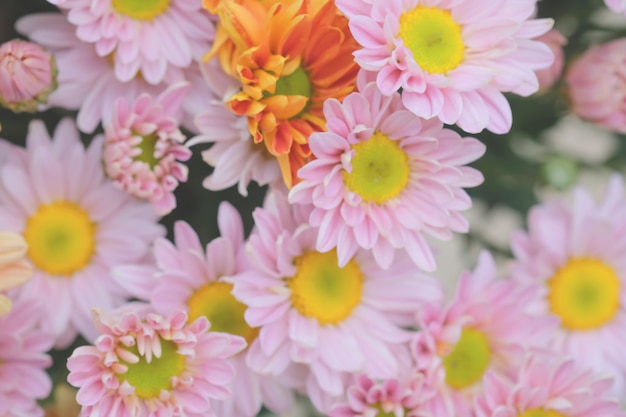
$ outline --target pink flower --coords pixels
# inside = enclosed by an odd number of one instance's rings
[[[418,323],[420,330],[412,340],[412,350],[418,369],[433,380],[437,394],[428,402],[434,416],[449,415],[464,417],[472,416],[472,399],[480,390],[485,373],[489,370],[505,376],[513,375],[527,349],[542,347],[556,324],[552,319],[534,317],[522,311],[533,295],[532,289],[509,280],[496,278],[495,264],[489,252],[483,252],[474,271],[464,273],[460,278],[454,297],[445,309],[435,304],[426,305],[418,310]]]
[[[428,234],[442,240],[452,239],[452,232],[468,232],[468,222],[459,212],[471,208],[471,200],[463,188],[479,185],[484,179],[479,171],[464,165],[478,159],[485,151],[484,145],[474,138],[463,138],[452,130],[444,128],[438,119],[424,120],[405,109],[399,93],[383,96],[372,82],[359,93],[352,93],[341,104],[336,100],[327,100],[324,107],[328,131],[310,135],[309,144],[315,159],[304,166],[297,174],[303,179],[290,191],[290,203],[310,204],[314,207],[308,219],[312,226],[320,227],[315,248],[322,253],[336,248],[340,266],[344,266],[360,249],[372,250],[374,258],[383,269],[393,264],[395,250],[405,250],[420,268],[432,272],[436,267],[432,252],[423,235]]]
[[[511,0],[492,1],[488,0],[391,0],[384,2],[373,2],[369,0],[337,0],[337,7],[348,15],[353,36],[364,47],[354,53],[356,61],[364,70],[375,72],[378,86],[387,97],[402,88],[402,100],[406,108],[418,116],[428,119],[436,117],[446,124],[456,124],[467,132],[476,133],[486,128],[495,133],[508,133],[512,122],[511,109],[502,92],[511,92],[524,96],[535,93],[539,86],[534,71],[548,67],[554,59],[548,47],[533,39],[549,30],[554,22],[550,19],[532,19],[536,6],[535,1],[520,2]]]
[[[604,0],[605,3],[608,8],[615,12],[620,13],[626,13],[626,0]]]
[[[306,389],[314,404],[323,411],[332,398],[343,394],[345,380],[349,373],[364,372],[375,378],[396,378],[404,365],[401,353],[411,334],[402,327],[412,323],[415,309],[424,302],[435,302],[443,297],[439,281],[420,273],[407,256],[399,256],[388,270],[382,270],[365,251],[358,251],[342,268],[338,264],[336,250],[323,253],[314,250],[317,230],[306,223],[307,213],[299,206],[289,206],[282,193],[271,192],[263,208],[255,209],[254,216],[256,228],[249,238],[249,252],[252,265],[248,270],[235,277],[233,294],[246,305],[245,319],[252,326],[259,327],[259,336],[249,348],[248,365],[263,374],[280,374],[292,363],[309,366],[310,372],[306,380]]]
[[[521,416],[554,417],[566,416],[571,417],[594,417],[600,415],[610,417],[622,417],[626,415],[621,409],[618,400],[608,397],[612,381],[607,378],[601,378],[590,371],[578,368],[574,360],[546,354],[527,355],[513,381],[491,373],[486,376],[483,392],[477,397],[475,404],[476,417],[514,417]]]
[[[174,312],[166,317],[154,313],[142,314],[128,312],[114,318],[105,317],[100,311],[94,311],[94,323],[100,334],[93,346],[83,346],[76,349],[68,360],[69,383],[78,388],[77,401],[83,406],[81,416],[95,415],[125,417],[137,417],[183,415],[191,417],[216,417],[210,401],[227,399],[232,393],[224,386],[233,378],[233,370],[226,360],[245,346],[245,341],[239,337],[217,332],[209,332],[210,324],[204,316],[188,324],[185,312]]]
[[[93,306],[108,310],[124,303],[120,288],[110,276],[111,268],[120,264],[143,265],[147,263],[151,242],[165,232],[151,206],[141,202],[119,190],[105,177],[102,166],[103,136],[95,137],[86,150],[73,122],[66,118],[59,123],[51,139],[42,121],[31,121],[26,140],[26,149],[12,146],[9,156],[0,168],[0,229],[19,233],[28,244],[27,258],[34,265],[34,277],[19,288],[20,296],[31,298],[46,296],[39,325],[54,334],[57,348],[68,346],[79,332],[87,338],[95,337],[90,311]]]
[[[626,263],[623,255],[626,248],[626,198],[622,176],[614,175],[610,181],[607,193],[600,203],[596,203],[588,192],[577,188],[571,205],[556,200],[531,208],[528,218],[528,231],[518,231],[513,235],[511,245],[515,260],[510,266],[511,276],[517,281],[535,286],[536,290],[527,307],[532,314],[560,320],[560,324],[553,332],[546,346],[563,354],[572,355],[579,365],[615,376],[614,393],[622,398],[626,393],[626,354],[621,347],[626,341],[626,336],[623,331],[626,326]]]
[[[544,43],[552,50],[555,58],[553,64],[546,68],[535,71],[539,82],[540,90],[544,90],[550,88],[562,75],[564,63],[564,57],[563,46],[567,44],[567,38],[560,33],[557,29],[551,29],[550,31],[534,39]]]
[[[42,295],[38,298],[32,299],[16,300],[13,309],[6,315],[0,317],[0,381],[0,416],[43,417],[43,411],[36,401],[46,398],[51,391],[52,383],[45,369],[52,365],[52,359],[45,353],[52,347],[53,339],[50,334],[36,325],[41,313],[39,301]]]
[[[49,95],[56,87],[56,67],[53,56],[36,44],[18,39],[3,43],[0,47],[0,105],[8,108],[15,112],[27,111],[35,113],[39,104],[45,103]]]
[[[33,271],[33,267],[25,258],[27,250],[27,245],[22,236],[16,233],[6,232],[0,232],[0,292],[12,288],[16,287],[22,284],[32,277]],[[5,314],[11,309],[11,300],[7,297],[0,293],[0,316]]]
[[[193,61],[200,61],[213,39],[215,30],[209,14],[203,9],[201,1],[177,0],[128,1],[124,0],[69,0],[60,2],[56,0],[56,4],[67,12],[67,19],[76,26],[76,36],[82,41],[94,44],[96,53],[101,57],[111,59],[116,77],[120,82],[128,82],[140,75],[151,85],[159,84],[167,79],[182,78],[181,71],[191,65]]]
[[[567,70],[565,78],[571,105],[571,111],[580,117],[593,122],[603,127],[619,133],[626,133],[626,83],[622,75],[624,64],[626,60],[626,38],[621,38],[598,46],[593,46],[572,63]]]
[[[105,141],[104,156],[105,168],[108,176],[114,180],[114,184],[131,195],[150,201],[161,216],[167,214],[176,207],[176,199],[173,192],[179,183],[187,180],[188,170],[186,166],[178,161],[187,161],[191,156],[191,151],[183,144],[185,137],[179,129],[174,114],[178,109],[185,95],[189,85],[183,82],[169,87],[154,100],[149,94],[143,94],[130,104],[123,96],[117,100],[113,109],[114,115],[112,122],[105,126]]]

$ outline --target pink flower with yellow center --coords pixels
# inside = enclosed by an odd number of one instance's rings
[[[10,310],[12,304],[10,299],[1,293],[3,291],[20,286],[33,276],[33,267],[26,259],[26,254],[28,249],[27,244],[23,237],[19,234],[10,232],[0,232],[0,317]]]
[[[515,260],[511,265],[511,276],[518,281],[535,286],[536,292],[528,307],[533,314],[559,320],[560,324],[553,332],[547,346],[561,353],[573,356],[577,363],[598,372],[607,373],[616,377],[612,392],[621,397],[626,393],[626,355],[620,346],[626,342],[626,337],[622,330],[626,325],[626,265],[623,254],[626,249],[626,198],[622,176],[615,175],[611,179],[605,197],[597,204],[588,192],[580,188],[576,189],[571,206],[560,201],[551,201],[533,208],[529,211],[527,231],[518,231],[513,235],[511,245]]]
[[[105,136],[104,157],[105,169],[109,177],[114,180],[114,184],[128,193],[139,198],[149,200],[159,215],[167,214],[176,207],[176,199],[173,192],[180,182],[187,181],[188,169],[181,161],[187,161],[191,156],[191,151],[184,145],[185,137],[179,129],[177,120],[174,115],[184,98],[189,85],[183,82],[171,86],[154,99],[148,94],[143,94],[131,103],[122,97],[117,100],[113,109],[114,117],[110,124],[105,125]]]
[[[479,185],[483,180],[481,173],[466,165],[484,154],[485,146],[474,138],[463,138],[457,133],[444,127],[438,119],[424,120],[414,115],[404,107],[400,94],[394,93],[388,97],[381,94],[374,83],[365,84],[361,78],[358,85],[363,92],[351,94],[341,103],[336,100],[327,100],[324,107],[328,131],[313,134],[308,142],[315,159],[306,165],[297,173],[302,180],[290,191],[290,203],[314,205],[308,221],[319,230],[315,249],[324,252],[336,249],[340,267],[344,266],[360,249],[372,250],[374,259],[383,269],[392,265],[397,250],[405,251],[421,269],[432,271],[436,266],[432,252],[423,235],[427,234],[443,240],[452,239],[452,232],[467,232],[469,226],[461,211],[471,208],[471,200],[463,188]]]
[[[93,346],[83,346],[76,349],[68,360],[68,382],[78,388],[77,400],[82,406],[81,416],[97,416],[138,417],[184,415],[191,417],[216,417],[215,412],[211,406],[211,400],[224,400],[232,394],[225,386],[235,374],[226,360],[246,346],[243,338],[209,330],[211,326],[205,316],[188,323],[186,313],[179,311],[163,316],[154,313],[142,314],[128,312],[112,319],[95,310],[94,323],[100,334]]]
[[[214,37],[214,26],[209,14],[203,8],[200,0],[69,0],[57,3],[58,7],[67,11],[67,19],[76,26],[76,35],[82,42],[93,43],[97,54],[112,61],[116,78],[122,82],[127,82],[140,75],[150,84],[156,85],[164,81],[182,77],[182,71],[194,62],[200,60],[210,45]]]
[[[374,2],[366,0],[337,0],[337,7],[349,17],[351,34],[362,47],[354,53],[356,62],[365,70],[375,72],[377,85],[387,97],[402,88],[402,102],[415,115],[428,119],[435,117],[447,124],[456,124],[466,132],[477,133],[486,128],[495,133],[506,133],[511,129],[512,118],[511,109],[502,92],[510,92],[524,96],[535,93],[539,86],[535,71],[549,66],[553,60],[553,55],[547,46],[533,39],[549,30],[554,22],[550,19],[533,19],[536,1],[521,2],[513,0],[490,1],[486,0],[394,0]]]

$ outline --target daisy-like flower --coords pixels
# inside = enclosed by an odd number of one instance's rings
[[[50,92],[56,88],[56,67],[53,56],[38,45],[24,40],[16,39],[3,43],[0,47],[0,104],[16,112],[24,111],[35,112],[39,104],[46,101]]]
[[[554,22],[550,19],[532,19],[536,6],[535,1],[520,2],[511,0],[489,2],[482,0],[392,0],[385,2],[366,0],[337,0],[337,7],[350,18],[350,30],[362,48],[354,53],[356,62],[365,70],[376,73],[376,81],[383,94],[390,95],[402,88],[402,101],[410,111],[423,118],[437,117],[446,124],[456,124],[467,132],[476,133],[486,128],[495,133],[508,133],[513,119],[510,107],[502,92],[510,92],[524,96],[532,94],[538,90],[539,84],[534,71],[547,67],[552,63],[553,55],[546,45],[533,39],[549,30]]]
[[[168,88],[155,99],[148,94],[143,94],[130,104],[123,96],[116,101],[113,111],[114,115],[112,122],[105,126],[105,136],[104,159],[106,172],[114,181],[115,185],[132,195],[150,201],[161,216],[167,214],[176,207],[176,199],[173,192],[180,182],[187,181],[188,169],[181,161],[187,161],[191,156],[191,151],[184,145],[185,137],[179,129],[174,113],[178,110],[189,87],[189,83],[181,82]]]
[[[459,212],[471,208],[471,200],[463,188],[478,185],[484,180],[480,172],[464,165],[477,159],[484,153],[485,146],[473,138],[463,138],[436,119],[424,120],[409,112],[403,105],[399,94],[395,93],[388,97],[382,95],[373,83],[368,83],[360,92],[349,95],[342,104],[335,100],[328,100],[323,107],[329,132],[314,133],[309,140],[314,159],[297,172],[302,181],[291,190],[289,197],[292,203],[312,204],[314,208],[308,220],[314,226],[319,227],[316,249],[324,253],[336,248],[340,266],[345,266],[359,249],[373,250],[374,257],[381,267],[386,268],[392,264],[396,249],[404,249],[420,268],[431,271],[435,269],[435,262],[430,248],[424,239],[423,232],[444,240],[450,239],[453,232],[468,232],[468,222]]]
[[[0,170],[0,229],[20,233],[28,244],[27,257],[35,269],[33,278],[19,288],[21,296],[40,297],[45,293],[45,305],[40,320],[40,325],[55,335],[58,348],[69,345],[79,330],[87,339],[95,335],[90,316],[90,309],[97,306],[107,310],[123,303],[119,288],[110,276],[110,268],[119,264],[145,264],[152,240],[164,234],[164,228],[157,223],[157,215],[149,204],[140,202],[117,188],[105,176],[101,165],[103,137],[95,137],[88,149],[84,148],[73,122],[67,119],[59,123],[51,140],[42,121],[32,121],[27,136],[27,150],[15,146]]]
[[[16,233],[6,232],[0,232],[0,292],[12,288],[14,288],[22,284],[32,277],[33,273],[33,267],[25,258],[27,250],[27,245],[22,236]],[[10,309],[12,304],[10,299],[4,295],[0,293],[0,316],[6,314]]]
[[[194,121],[199,134],[188,141],[186,145],[213,144],[210,148],[202,152],[202,159],[215,169],[203,182],[204,187],[213,191],[223,190],[236,184],[240,194],[247,197],[247,188],[252,180],[262,186],[269,184],[282,183],[280,169],[276,160],[265,148],[262,144],[254,144],[247,126],[247,117],[235,115],[227,109],[224,103],[237,89],[238,81],[224,73],[216,60],[200,65],[201,72],[200,76],[191,78],[193,88],[186,103],[195,116]]]
[[[518,231],[513,235],[511,245],[516,260],[510,265],[513,279],[538,286],[536,295],[529,310],[538,315],[549,316],[560,319],[560,326],[554,331],[550,346],[560,352],[572,355],[580,365],[616,376],[616,382],[614,392],[622,397],[626,392],[626,355],[620,347],[626,340],[623,329],[626,324],[626,265],[623,254],[626,249],[626,199],[622,177],[616,175],[611,178],[606,196],[597,205],[587,191],[580,188],[576,189],[571,207],[560,201],[552,201],[531,209],[528,219],[528,231]]]
[[[188,324],[186,313],[179,311],[163,316],[153,313],[142,314],[127,312],[115,317],[108,317],[94,310],[94,323],[100,334],[93,346],[83,346],[76,349],[68,360],[68,382],[78,388],[77,401],[83,406],[81,416],[95,416],[141,417],[183,415],[191,417],[216,417],[215,411],[211,408],[211,400],[227,399],[232,394],[225,386],[233,376],[233,370],[226,360],[246,346],[242,338],[219,332],[209,331],[210,325],[206,317],[201,317]]]
[[[30,14],[16,21],[16,30],[46,48],[55,58],[58,70],[58,88],[51,93],[47,102],[47,106],[57,106],[78,111],[77,124],[81,131],[89,133],[93,132],[101,121],[105,124],[109,123],[113,116],[112,110],[116,99],[123,96],[130,102],[144,92],[156,96],[167,87],[165,82],[156,86],[148,84],[143,77],[135,77],[125,83],[116,78],[110,59],[97,55],[92,45],[83,42],[76,37],[74,26],[68,22],[62,14],[57,13]],[[181,80],[175,79],[171,83]]]
[[[82,41],[94,44],[96,54],[112,61],[116,78],[122,82],[128,82],[139,75],[150,84],[156,85],[168,79],[182,78],[182,70],[188,67],[195,61],[199,61],[209,47],[214,37],[214,26],[209,14],[203,8],[200,0],[67,0],[56,4],[62,9],[67,10],[67,19],[76,26],[76,36]]]
[[[349,32],[346,18],[338,13],[333,1],[323,0],[317,2],[301,1],[282,1],[260,2],[254,0],[220,1],[215,8],[221,20],[214,48],[209,57],[218,56],[225,71],[235,77],[239,81],[240,91],[228,98],[227,105],[235,114],[247,117],[248,127],[255,143],[263,142],[268,152],[277,158],[285,184],[289,187],[297,181],[296,171],[310,158],[310,151],[307,144],[310,133],[324,130],[325,123],[322,111],[324,101],[329,98],[341,99],[354,90],[354,83],[358,67],[354,62],[351,54],[358,46]]]
[[[398,353],[411,334],[401,328],[412,323],[415,309],[423,302],[436,302],[442,298],[442,290],[438,281],[421,273],[407,257],[399,257],[389,270],[382,270],[365,251],[358,252],[341,268],[338,263],[336,250],[323,253],[314,250],[317,230],[306,223],[306,213],[299,207],[289,206],[283,193],[271,192],[264,207],[254,211],[256,229],[249,238],[249,252],[253,265],[234,279],[234,295],[246,305],[245,319],[251,326],[259,327],[259,342],[251,345],[247,364],[262,373],[279,374],[291,363],[307,364],[311,371],[306,380],[308,394],[317,407],[324,411],[326,399],[344,394],[344,374],[356,372],[368,373],[372,378],[396,378],[401,367]]]
[[[474,272],[466,272],[460,277],[454,297],[445,309],[439,305],[429,304],[418,310],[419,331],[411,343],[417,369],[432,379],[438,394],[428,402],[434,416],[452,415],[463,417],[472,416],[472,399],[480,389],[486,372],[490,370],[504,376],[512,376],[527,350],[542,347],[556,324],[554,320],[532,316],[521,312],[534,294],[531,287],[521,285],[511,280],[497,279],[494,260],[488,252],[482,252]]]
[[[626,13],[626,0],[604,0],[604,2],[608,8],[615,12],[620,13]]]
[[[244,318],[245,306],[232,295],[233,282],[237,276],[248,264],[244,251],[244,232],[241,218],[234,207],[224,201],[218,209],[218,224],[221,235],[203,248],[196,233],[187,223],[179,221],[174,224],[174,244],[165,239],[155,240],[154,253],[158,268],[154,270],[131,267],[119,267],[114,270],[114,278],[129,290],[132,296],[150,302],[155,311],[165,314],[175,311],[187,311],[190,321],[203,316],[209,320],[213,331],[223,332],[242,337],[248,344],[257,343],[258,329],[250,326]],[[263,404],[277,413],[287,412],[293,405],[293,393],[281,380],[281,376],[260,376],[246,365],[247,349],[227,360],[235,370],[235,377],[228,386],[232,388],[233,394],[231,398],[213,403],[217,416],[255,417]]]
[[[490,372],[485,379],[485,388],[475,401],[475,416],[480,417],[589,417],[597,416],[622,417],[626,415],[621,409],[618,401],[610,397],[611,379],[602,378],[588,370],[581,370],[573,359],[544,354],[527,356],[513,379],[503,378]]]
[[[6,315],[0,317],[0,381],[0,416],[43,417],[43,411],[37,403],[37,399],[45,399],[51,391],[52,383],[45,369],[52,365],[52,359],[45,353],[52,347],[53,337],[39,328],[37,322],[41,313],[39,303],[42,298],[41,293],[38,298],[32,299],[15,300],[14,308]]]

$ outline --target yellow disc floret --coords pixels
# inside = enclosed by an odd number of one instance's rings
[[[163,13],[169,8],[170,0],[112,0],[111,3],[113,8],[119,13],[138,20],[151,20]]]
[[[588,258],[571,258],[567,264],[557,271],[553,277],[548,281],[549,291],[548,299],[551,311],[561,318],[562,327],[572,330],[590,330],[601,326],[613,319],[619,308],[620,290],[620,282],[613,268],[600,260]]]
[[[224,332],[241,336],[250,344],[258,335],[258,329],[250,327],[244,319],[244,314],[246,309],[246,305],[238,301],[232,294],[232,285],[225,282],[211,282],[201,287],[192,294],[187,303],[189,307],[189,320],[190,322],[201,316],[205,316],[211,324],[211,331]]]
[[[521,414],[518,415],[518,417],[566,417],[566,416],[556,411],[551,409],[536,408],[534,409],[527,410]]]
[[[288,286],[291,291],[291,299],[293,307],[304,316],[317,319],[320,324],[336,324],[347,318],[361,301],[363,282],[363,276],[357,263],[353,259],[343,268],[339,268],[336,250],[324,253],[316,252],[308,252],[296,258],[295,264],[297,268],[296,274],[292,277],[287,279]]]
[[[445,379],[448,385],[456,389],[463,389],[479,381],[489,366],[491,355],[491,350],[487,338],[483,332],[472,328],[464,328],[458,341],[450,353],[443,358],[443,363],[446,373]]]
[[[455,22],[449,11],[436,8],[429,8],[420,5],[414,9],[400,15],[400,29],[398,35],[403,41],[405,46],[412,52],[414,59],[424,72],[442,74],[455,68],[463,61],[465,48],[462,37],[460,25]]]
[[[50,204],[40,206],[36,213],[27,220],[24,237],[28,244],[28,256],[35,266],[51,275],[70,275],[80,270],[89,264],[95,252],[95,240],[96,226],[85,211],[76,204],[64,201],[60,201]]]
[[[399,145],[399,141],[390,139],[384,134],[377,132],[369,140],[353,145],[354,155],[351,161],[352,168],[351,172],[344,171],[343,178],[346,187],[361,197],[364,201],[381,204],[400,195],[407,185],[409,180],[410,168],[408,156]]]

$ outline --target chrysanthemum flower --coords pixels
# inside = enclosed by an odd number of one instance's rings
[[[185,415],[191,417],[216,417],[215,412],[211,406],[211,400],[224,400],[232,394],[225,386],[233,378],[233,370],[226,360],[246,346],[242,338],[219,332],[209,331],[210,325],[206,317],[201,317],[188,324],[186,313],[179,311],[164,317],[153,312],[145,315],[129,312],[110,319],[95,310],[94,323],[100,334],[93,346],[83,346],[76,349],[68,360],[68,382],[78,388],[77,401],[83,406],[81,416],[95,416],[139,417]]]
[[[176,207],[176,199],[173,192],[180,182],[187,181],[188,169],[181,161],[187,161],[191,156],[191,151],[184,145],[185,137],[179,129],[177,119],[173,116],[180,106],[189,86],[187,83],[181,82],[170,87],[154,99],[148,94],[143,94],[131,103],[122,97],[116,101],[113,111],[114,115],[111,123],[105,126],[104,162],[107,175],[114,180],[114,184],[128,193],[136,197],[149,200],[160,215],[167,214]]]
[[[323,0],[317,2],[301,1],[283,1],[259,2],[255,0],[222,1],[215,7],[220,19],[217,38],[211,56],[218,55],[225,71],[239,80],[241,90],[228,99],[227,105],[235,114],[247,117],[249,130],[256,144],[263,142],[268,152],[278,158],[283,178],[288,187],[297,181],[296,172],[309,158],[308,138],[312,132],[322,131],[325,126],[322,110],[323,102],[329,98],[341,99],[353,90],[358,67],[354,62],[351,54],[358,46],[348,31],[347,20],[338,13],[333,1]]]
[[[384,2],[374,2],[366,0],[337,0],[337,7],[350,18],[350,29],[354,37],[363,47],[354,54],[357,63],[365,70],[375,72],[377,85],[386,96],[402,89],[402,101],[410,111],[423,118],[437,117],[446,124],[456,124],[467,132],[476,133],[486,128],[495,133],[507,133],[510,129],[512,120],[511,109],[502,92],[511,92],[525,96],[536,92],[539,86],[534,71],[549,66],[554,58],[547,46],[533,39],[549,30],[554,22],[550,19],[531,19],[535,11],[536,1],[521,2],[510,0],[489,2],[482,0],[392,0]]]
[[[247,117],[236,115],[226,108],[224,103],[237,89],[238,82],[226,74],[215,60],[200,65],[202,76],[190,79],[193,87],[188,100],[185,101],[195,116],[194,121],[199,134],[188,141],[188,147],[207,143],[213,145],[202,153],[203,160],[215,169],[203,182],[204,187],[213,191],[223,190],[237,184],[239,193],[247,197],[247,189],[251,181],[256,181],[260,186],[282,182],[280,169],[275,157],[268,153],[263,144],[254,144],[247,126]]]
[[[471,199],[462,188],[478,185],[484,180],[480,172],[464,165],[477,159],[484,153],[485,146],[473,138],[463,138],[451,129],[445,129],[438,119],[424,120],[406,110],[397,92],[388,97],[381,95],[374,83],[370,83],[359,93],[351,93],[341,105],[337,100],[328,100],[324,107],[328,131],[311,135],[309,144],[315,159],[303,167],[297,174],[303,180],[290,191],[290,202],[315,205],[308,221],[320,228],[315,249],[324,252],[336,248],[340,266],[344,266],[360,248],[373,251],[374,259],[385,269],[392,264],[396,249],[404,249],[420,268],[431,271],[435,269],[435,261],[423,233],[445,240],[450,239],[453,232],[468,232],[468,222],[459,212],[471,208]]]
[[[148,84],[143,77],[135,77],[127,82],[122,82],[117,79],[110,59],[98,56],[91,45],[81,41],[75,36],[75,27],[67,21],[63,15],[58,13],[45,13],[28,15],[18,20],[15,27],[18,31],[44,47],[54,55],[58,70],[58,88],[49,95],[47,106],[57,106],[78,111],[77,124],[81,131],[89,133],[93,132],[101,121],[106,124],[110,122],[113,115],[112,111],[116,98],[125,97],[130,102],[144,92],[155,96],[166,88],[166,84],[152,85]],[[180,79],[167,80],[175,83]]]
[[[604,0],[604,2],[608,8],[615,12],[620,13],[625,13],[626,11],[626,0]]]
[[[158,265],[156,270],[121,267],[114,269],[114,278],[131,292],[131,296],[150,302],[155,311],[165,314],[178,310],[187,312],[190,320],[203,316],[208,319],[213,330],[242,337],[248,344],[257,343],[258,329],[250,326],[244,318],[245,306],[232,295],[233,282],[237,276],[248,264],[244,251],[244,232],[241,218],[234,207],[225,202],[220,205],[218,212],[218,225],[222,236],[211,241],[204,250],[195,231],[186,223],[180,220],[174,224],[174,244],[165,239],[156,239],[153,252]],[[288,411],[293,405],[293,392],[281,382],[281,377],[260,376],[246,366],[247,349],[227,360],[236,371],[234,379],[227,385],[233,389],[233,397],[213,404],[218,416],[255,417],[263,404],[278,413]]]
[[[55,89],[57,84],[56,75],[56,66],[53,56],[38,45],[24,40],[16,39],[3,43],[0,47],[0,104],[16,112],[26,111],[35,112],[39,104],[44,103],[51,91]]]
[[[45,353],[52,347],[53,338],[49,333],[45,332],[36,325],[41,313],[39,304],[43,294],[39,294],[38,298],[32,299],[16,300],[13,309],[7,315],[0,317],[0,382],[0,416],[43,417],[43,411],[37,403],[37,399],[45,399],[51,391],[52,383],[45,369],[52,364],[52,359]]]
[[[27,245],[22,236],[16,233],[6,232],[0,232],[0,292],[12,288],[14,288],[22,284],[32,277],[33,273],[33,267],[25,258],[27,251]],[[10,309],[12,304],[10,299],[4,295],[0,293],[0,316],[6,314]]]
[[[272,192],[269,196],[263,209],[259,208],[254,213],[256,227],[249,239],[249,252],[253,265],[234,279],[234,295],[246,305],[245,319],[251,326],[259,327],[259,342],[251,345],[247,364],[262,373],[279,374],[291,363],[308,364],[311,372],[307,379],[307,392],[316,406],[320,407],[321,398],[342,395],[344,390],[342,373],[363,372],[374,378],[396,378],[400,367],[395,347],[407,341],[411,334],[401,327],[412,323],[415,309],[423,302],[441,300],[442,291],[438,281],[420,273],[408,257],[399,257],[389,270],[383,271],[365,251],[358,252],[341,268],[338,263],[336,250],[323,253],[314,250],[317,230],[306,223],[306,216],[299,207],[290,207],[282,193]]]
[[[581,370],[573,359],[545,354],[538,355],[534,354],[526,357],[513,380],[490,373],[485,378],[484,389],[475,402],[475,416],[480,417],[591,417],[599,416],[622,417],[626,415],[616,399],[610,398],[609,392],[612,381],[606,377],[602,378],[588,370]]]
[[[550,346],[560,352],[572,355],[577,362],[583,366],[614,375],[616,379],[615,393],[623,396],[626,392],[626,355],[621,347],[626,341],[626,337],[623,331],[626,325],[626,265],[623,254],[626,249],[626,199],[622,177],[615,175],[611,180],[605,198],[597,205],[586,191],[578,188],[574,194],[573,204],[569,206],[559,201],[552,201],[531,209],[528,219],[528,232],[519,231],[513,235],[511,246],[516,259],[511,265],[511,274],[514,279],[537,286],[536,296],[529,307],[534,314],[554,317],[560,319],[560,326],[554,331]]]
[[[565,79],[572,112],[582,118],[593,122],[603,127],[619,133],[626,133],[626,84],[622,76],[623,67],[626,60],[626,38],[620,38],[604,44],[592,47],[586,51],[569,66],[566,72]]]
[[[40,318],[40,324],[55,335],[57,346],[68,346],[79,331],[87,338],[95,336],[90,317],[90,309],[96,306],[109,309],[124,302],[118,294],[121,290],[110,277],[110,268],[118,264],[144,264],[149,253],[149,246],[154,239],[164,234],[164,228],[157,223],[157,215],[149,204],[140,202],[117,188],[105,177],[102,166],[102,153],[103,137],[96,137],[86,150],[72,121],[61,120],[51,140],[42,121],[31,122],[27,136],[27,149],[14,147],[11,154],[0,168],[0,229],[20,233],[28,244],[27,258],[35,267],[34,277],[19,288],[23,296],[41,297],[45,293],[44,311]]]
[[[94,44],[98,56],[109,59],[113,64],[116,78],[122,82],[127,82],[140,75],[150,84],[156,85],[168,79],[181,78],[181,70],[200,60],[213,40],[215,32],[213,23],[209,15],[203,8],[200,1],[178,0],[71,0],[56,3],[62,9],[67,10],[67,19],[76,26],[76,36],[82,41]]]
[[[556,323],[550,319],[534,317],[522,311],[534,294],[530,287],[525,287],[511,280],[497,279],[494,261],[489,252],[482,252],[474,272],[465,272],[458,281],[456,293],[446,309],[438,305],[427,305],[418,310],[419,331],[412,341],[412,350],[418,370],[433,379],[437,393],[428,403],[435,416],[440,415],[466,417],[472,416],[472,399],[480,390],[485,373],[490,370],[506,377],[514,374],[527,349],[542,347]]]

